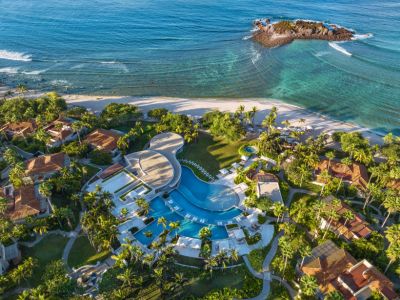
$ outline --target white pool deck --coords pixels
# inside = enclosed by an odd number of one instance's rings
[[[111,177],[104,180],[100,179],[93,183],[89,185],[87,189],[89,192],[94,191],[97,185],[101,186],[102,190],[105,191],[109,192],[113,194],[121,188],[125,186],[130,183],[134,182],[136,179],[131,175],[124,171],[122,171]]]

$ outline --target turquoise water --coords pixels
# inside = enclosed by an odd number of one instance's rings
[[[209,184],[198,179],[188,167],[182,167],[182,171],[181,182],[178,191],[192,204],[202,209],[213,211],[223,211],[231,209],[234,206],[239,204],[239,196],[230,188],[222,185],[214,184]]]
[[[34,88],[53,88],[63,92],[80,93],[138,95],[155,95],[189,97],[272,97],[305,107],[344,120],[348,120],[382,131],[396,129],[400,124],[400,4],[397,0],[333,1],[312,0],[264,1],[190,0],[170,1],[118,0],[114,1],[96,0],[92,1],[30,0],[2,0],[0,19],[0,82],[7,84],[25,83]],[[323,41],[298,41],[286,46],[274,49],[266,49],[248,39],[252,21],[258,17],[316,19],[340,24],[362,33],[373,33],[373,38],[339,44],[353,56],[344,55]]]
[[[134,235],[136,239],[144,245],[148,245],[156,238],[161,234],[163,230],[163,226],[158,224],[157,221],[162,215],[168,220],[167,224],[174,221],[180,221],[180,227],[178,233],[179,235],[196,238],[199,238],[198,234],[201,228],[205,226],[197,223],[191,222],[176,213],[171,211],[165,204],[164,199],[157,197],[151,201],[150,205],[151,209],[150,216],[154,217],[155,221],[154,221],[143,229],[135,234]],[[221,226],[215,226],[211,225],[210,227],[212,232],[212,239],[222,239],[228,236],[225,228]],[[153,233],[152,237],[146,237],[143,233],[147,231],[151,231]],[[171,234],[175,234],[174,230]]]

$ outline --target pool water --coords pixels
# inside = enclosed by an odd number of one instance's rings
[[[198,234],[201,228],[205,227],[205,225],[192,222],[186,219],[175,212],[171,211],[162,198],[158,197],[150,201],[150,212],[149,216],[152,216],[155,220],[147,226],[135,234],[134,233],[134,237],[140,242],[145,245],[148,245],[161,234],[163,230],[163,226],[157,223],[158,219],[163,216],[167,219],[167,229],[169,223],[175,221],[180,221],[180,227],[178,230],[178,234],[184,236],[196,238],[199,238]],[[226,230],[223,226],[214,226],[210,226],[212,233],[212,239],[223,239],[228,237]],[[144,233],[147,231],[150,231],[154,234],[150,237],[146,237]],[[175,235],[177,233],[173,231],[169,234]]]
[[[198,207],[212,211],[225,211],[239,204],[239,197],[232,189],[226,186],[218,184],[210,184],[198,179],[190,169],[186,167],[182,167],[182,172],[181,183],[177,190],[194,205],[198,206]]]
[[[243,149],[247,152],[253,154],[257,153],[257,149],[253,146],[247,146]]]

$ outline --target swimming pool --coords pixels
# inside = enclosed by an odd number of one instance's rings
[[[103,191],[108,191],[106,192],[114,193],[126,186],[134,181],[135,181],[135,179],[133,175],[125,171],[122,171],[113,176],[108,178],[100,183],[100,185]],[[95,186],[91,185],[88,190],[94,190]]]
[[[198,234],[201,228],[205,227],[206,225],[195,223],[170,210],[168,206],[166,206],[165,202],[162,198],[158,197],[150,201],[150,211],[149,216],[152,216],[155,220],[147,226],[135,234],[134,233],[134,237],[140,242],[145,245],[148,245],[161,234],[163,230],[163,226],[157,223],[158,219],[163,216],[167,219],[167,225],[173,221],[180,221],[180,227],[178,231],[179,235],[196,238],[199,238]],[[228,237],[226,230],[223,226],[211,226],[212,235],[211,239],[215,240],[218,239],[223,239]],[[152,231],[152,237],[146,237],[144,233],[147,231]],[[176,235],[174,231],[169,234]]]
[[[239,204],[239,197],[232,189],[226,186],[218,184],[210,184],[199,179],[196,176],[188,167],[182,167],[182,171],[181,182],[177,190],[190,202],[194,205],[206,210],[215,211],[225,211],[230,209]]]

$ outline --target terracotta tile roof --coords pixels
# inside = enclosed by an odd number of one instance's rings
[[[388,300],[398,300],[399,298],[393,288],[393,283],[387,278],[375,267],[365,260],[358,262],[345,250],[339,248],[330,241],[320,245],[312,250],[312,255],[306,258],[305,262],[301,268],[302,272],[309,275],[315,276],[319,285],[320,291],[325,294],[335,290],[339,291],[343,295],[346,300],[355,300],[358,298],[354,295],[362,289],[369,289],[373,291],[377,291],[384,295]]]
[[[103,151],[110,152],[117,148],[117,142],[119,138],[121,135],[117,133],[110,130],[100,129],[96,129],[96,130],[92,132],[88,135],[86,136],[85,141],[91,145],[92,146],[98,149]]]
[[[351,240],[357,238],[365,238],[369,236],[373,230],[369,223],[363,220],[360,215],[353,210],[347,205],[341,201],[341,207],[334,207],[328,203],[327,209],[335,209],[339,216],[340,216],[339,220],[331,222],[331,228],[332,228],[340,232],[346,239]],[[346,222],[346,220],[343,216],[347,211],[351,211],[354,215],[354,219]]]
[[[14,200],[8,210],[7,213],[11,220],[19,220],[24,218],[28,216],[36,215],[36,214],[40,213],[41,209],[40,204],[40,200],[36,196],[35,189],[33,185],[27,185],[23,186],[14,192],[15,196]]]
[[[362,188],[365,188],[368,182],[369,178],[367,170],[365,166],[357,163],[353,163],[350,167],[344,164],[333,160],[331,161],[329,171],[328,168],[329,164],[329,160],[323,158],[320,162],[315,171],[317,177],[317,181],[323,182],[319,176],[324,171],[328,170],[331,176],[337,177],[342,179]]]
[[[330,282],[335,279],[344,271],[349,267],[355,264],[356,260],[348,253],[343,249],[336,248],[336,249],[327,255],[323,255],[316,257],[312,260],[304,264],[301,269],[306,274],[314,276],[319,284],[320,290],[324,293],[331,291],[333,287],[330,286]]]
[[[104,179],[110,176],[123,169],[125,167],[118,163],[116,163],[107,168],[100,174],[100,178]]]
[[[65,162],[66,156],[63,152],[55,153],[56,154],[45,155],[34,158],[27,161],[26,166],[26,175],[38,175],[45,174],[51,172],[59,171],[63,167],[65,166]]]
[[[36,122],[32,120],[30,121],[19,122],[13,123],[8,123],[4,125],[4,126],[0,128],[0,131],[4,131],[11,135],[24,136],[34,133],[37,127]]]
[[[345,287],[350,290],[351,294],[355,294],[362,289],[369,287],[371,290],[378,291],[384,295],[388,300],[398,299],[398,296],[395,292],[393,288],[393,283],[376,268],[367,261],[363,260],[339,276],[339,283],[343,282]]]

